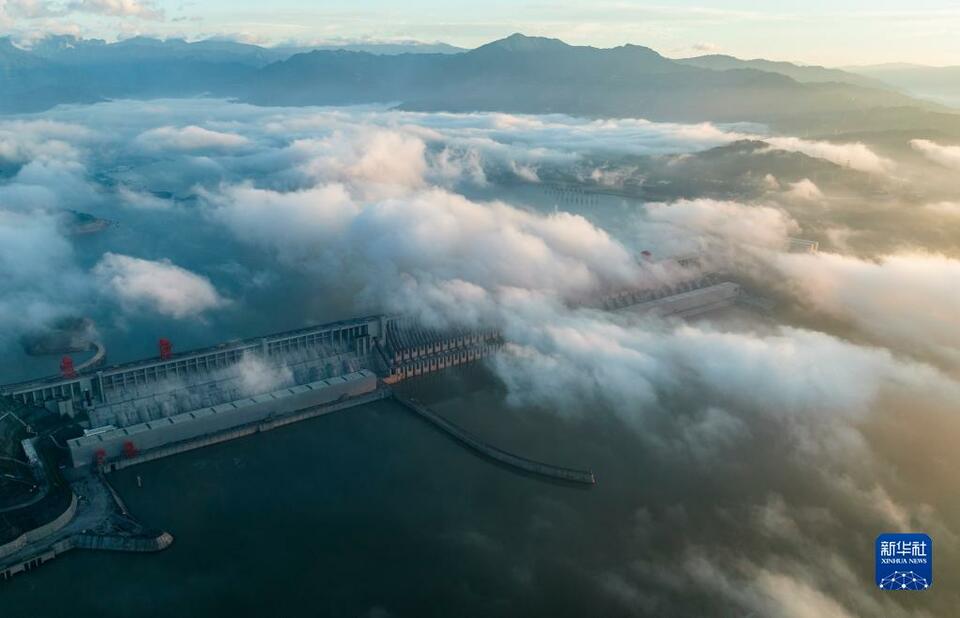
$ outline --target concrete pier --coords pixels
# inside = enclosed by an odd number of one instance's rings
[[[154,552],[163,550],[173,542],[173,537],[168,532],[147,529],[136,521],[130,514],[119,497],[102,475],[88,475],[71,484],[71,501],[65,512],[49,523],[31,531],[0,549],[0,582],[20,573],[31,570],[68,551],[75,549],[84,549],[135,552]]]
[[[515,469],[543,477],[574,483],[590,485],[597,484],[593,471],[567,468],[531,460],[508,452],[488,444],[450,421],[437,414],[416,400],[394,395],[396,401],[468,447],[484,456]]]

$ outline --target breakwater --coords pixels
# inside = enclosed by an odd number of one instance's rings
[[[394,394],[394,398],[399,403],[436,427],[478,453],[502,464],[520,471],[551,479],[580,484],[594,485],[596,481],[593,471],[568,468],[536,461],[519,456],[490,445],[454,423],[437,414],[416,400]]]
[[[173,541],[172,535],[167,532],[161,532],[155,537],[147,537],[139,538],[103,535],[81,534],[62,539],[29,556],[17,562],[0,567],[0,581],[6,580],[19,573],[30,571],[62,554],[75,549],[144,553],[161,551],[171,545]]]
[[[147,529],[131,516],[119,496],[101,474],[91,474],[71,484],[71,497],[70,504],[66,511],[50,523],[30,531],[11,545],[11,551],[0,556],[0,581],[8,579],[19,573],[32,570],[62,554],[75,549],[100,550],[130,552],[155,552],[163,550],[173,542],[172,535],[164,531]]]

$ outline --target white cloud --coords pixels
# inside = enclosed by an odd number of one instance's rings
[[[744,247],[764,247],[772,249],[779,249],[785,246],[789,236],[799,231],[799,225],[787,213],[772,206],[708,199],[695,199],[664,203],[647,203],[644,223],[651,222],[656,226],[641,225],[641,229],[647,237],[644,241],[664,248],[667,253],[680,253],[698,250],[703,250],[719,258],[741,252]]]
[[[512,171],[520,178],[529,182],[536,183],[540,182],[540,179],[535,168],[533,166],[520,164],[513,162],[511,166]]]
[[[78,146],[86,144],[93,136],[93,132],[81,125],[39,119],[37,120],[15,120],[0,122],[0,161],[4,160],[15,163],[26,163],[39,158],[75,160],[81,156]]]
[[[219,192],[202,194],[217,208],[213,215],[227,225],[229,230],[244,240],[274,249],[284,257],[293,260],[308,259],[325,250],[324,244],[346,232],[351,221],[359,212],[343,184],[323,185],[300,191],[282,192],[256,188],[249,184],[222,187]]]
[[[910,142],[912,148],[924,154],[927,158],[945,167],[960,171],[960,146],[945,146],[929,140],[921,139],[915,139]]]
[[[205,311],[224,306],[226,302],[218,293],[208,279],[173,264],[168,260],[152,261],[107,252],[93,270],[104,292],[111,294],[130,309],[144,308],[175,318],[183,318],[197,316]]]
[[[0,0],[0,27],[8,22],[12,25],[17,25],[14,20],[28,19],[52,32],[61,32],[70,29],[71,24],[59,23],[59,19],[75,14],[89,14],[112,17],[159,21],[164,19],[164,11],[151,0],[78,0],[62,1],[40,0]],[[26,38],[34,38],[36,33],[28,33]]]
[[[713,43],[706,42],[704,43],[696,43],[691,48],[700,53],[711,53],[715,54],[720,52],[722,48],[718,45]]]
[[[546,176],[551,165],[575,162],[583,155],[684,153],[729,142],[739,136],[714,126],[482,114],[417,114],[371,109],[263,109],[216,100],[114,102],[58,108],[47,115],[66,126],[88,126],[87,134],[56,126],[6,130],[15,177],[0,180],[0,274],[15,273],[0,302],[0,312],[50,315],[63,297],[78,298],[76,282],[94,282],[128,311],[148,310],[175,317],[202,315],[226,303],[211,281],[194,272],[214,273],[267,271],[315,294],[310,302],[335,300],[416,314],[430,321],[497,325],[511,343],[494,365],[515,401],[599,419],[609,411],[637,432],[615,432],[656,471],[668,470],[682,480],[675,487],[711,485],[700,497],[714,555],[734,555],[732,562],[713,565],[735,591],[713,596],[762,615],[840,614],[896,616],[896,602],[836,593],[831,583],[849,569],[834,553],[823,575],[806,569],[827,538],[819,508],[837,519],[839,529],[901,528],[924,521],[896,485],[906,471],[870,439],[894,424],[884,416],[902,397],[904,414],[926,414],[920,403],[947,406],[960,397],[955,379],[908,357],[947,356],[956,343],[956,300],[948,294],[957,269],[947,257],[902,255],[872,263],[839,256],[781,256],[778,251],[799,226],[786,212],[768,204],[701,199],[646,205],[624,202],[620,217],[604,223],[567,213],[548,214],[495,199],[497,175],[528,168]],[[634,260],[633,250],[656,245],[658,257],[685,246],[748,256],[773,263],[776,282],[804,301],[797,309],[808,324],[827,313],[855,325],[843,334],[890,348],[873,347],[812,330],[777,326],[771,316],[742,327],[725,322],[685,325],[570,307],[608,285],[641,284],[671,274]],[[168,224],[163,243],[172,261],[107,254],[88,277],[76,268],[70,241],[58,233],[55,210],[89,202],[105,209],[120,203],[118,243],[132,230]],[[253,358],[244,377],[250,392],[285,383],[288,375],[263,373]],[[629,601],[647,589],[618,573],[606,585]],[[213,223],[216,245],[196,252],[195,229]],[[681,593],[699,599],[719,577],[693,580]],[[950,429],[949,420],[923,418],[916,431]],[[759,534],[764,546],[743,549],[754,561],[744,564],[736,554]],[[717,511],[726,503],[744,506],[725,519]],[[97,300],[95,308],[108,316],[117,306]],[[777,199],[782,185],[772,176],[765,181]],[[681,529],[685,540],[699,535],[695,525]],[[597,177],[615,185],[618,174],[604,171]],[[616,568],[631,562],[626,548]],[[788,566],[785,556],[805,557]]]
[[[772,149],[801,153],[812,157],[824,159],[842,167],[847,167],[864,172],[876,174],[886,174],[892,171],[895,165],[891,160],[879,156],[863,143],[847,143],[839,144],[822,141],[812,141],[794,137],[768,137],[763,140],[770,144]]]
[[[66,6],[71,11],[82,13],[88,13],[116,17],[132,17],[149,20],[162,20],[165,13],[152,2],[140,0],[75,0]]]
[[[59,212],[66,208],[81,209],[98,199],[96,190],[86,179],[86,169],[83,164],[69,159],[59,159],[41,156],[22,166],[10,182],[0,185],[0,208],[22,211]]]
[[[960,202],[943,201],[943,202],[932,203],[925,206],[925,209],[935,214],[950,217],[960,217]]]
[[[757,594],[758,609],[762,608],[772,615],[784,618],[820,618],[827,615],[836,618],[853,618],[854,614],[846,610],[837,599],[832,598],[809,583],[781,573],[762,570],[757,573],[752,585]]]
[[[173,207],[173,202],[169,200],[160,198],[154,195],[147,193],[135,191],[125,186],[119,186],[117,189],[117,196],[126,204],[136,209],[158,210],[167,209]]]
[[[249,140],[245,137],[235,134],[215,131],[192,125],[184,127],[165,126],[149,130],[139,135],[136,139],[137,143],[148,150],[157,151],[193,152],[198,151],[230,151],[245,147],[249,144]]]
[[[440,141],[454,147],[475,149],[506,164],[512,161],[527,163],[539,161],[569,161],[588,153],[615,153],[646,155],[696,151],[727,144],[745,138],[746,134],[709,123],[691,124],[656,122],[640,119],[588,119],[557,114],[539,116],[497,113],[477,113],[463,114],[406,112],[381,110],[365,111],[361,108],[319,111],[310,108],[272,120],[266,128],[273,133],[294,134],[331,128],[340,124],[378,126],[411,133],[429,143]]]
[[[784,192],[786,198],[801,201],[816,201],[824,199],[824,195],[817,185],[809,179],[804,179],[790,184],[790,189]]]
[[[658,390],[705,389],[707,400],[766,415],[798,416],[808,422],[823,422],[829,417],[863,418],[889,379],[907,389],[943,388],[942,392],[960,394],[959,386],[928,366],[900,361],[884,350],[861,347],[815,331],[779,327],[768,335],[717,331],[709,328],[688,326],[658,328],[655,323],[616,323],[603,316],[557,314],[528,303],[510,306],[507,332],[516,347],[497,361],[514,397],[527,402],[542,401],[567,409],[583,409],[583,401],[600,400],[641,422],[643,406],[656,403]],[[823,359],[830,359],[830,371],[823,371]]]
[[[314,139],[299,139],[275,155],[273,163],[287,161],[291,167],[284,174],[293,177],[298,185],[311,187],[324,182],[344,183],[356,196],[370,199],[385,198],[404,194],[410,190],[425,187],[427,170],[426,145],[419,137],[397,130],[362,126],[348,129],[338,129],[328,136]]]
[[[0,297],[0,340],[18,335],[68,311],[70,306],[61,299],[69,297],[81,299],[84,295],[82,274],[73,266],[73,249],[60,232],[60,221],[57,216],[40,211],[17,212],[0,207],[0,270],[3,292]]]
[[[474,300],[491,302],[487,294],[498,295],[516,288],[554,296],[574,297],[597,289],[607,282],[625,284],[644,275],[626,249],[581,217],[565,213],[545,215],[522,211],[501,202],[479,203],[442,189],[414,190],[401,198],[367,201],[353,200],[348,186],[335,183],[301,191],[279,192],[242,185],[224,187],[218,192],[205,193],[205,198],[214,208],[214,216],[241,238],[273,249],[291,261],[316,265],[321,272],[362,282],[368,293],[395,309],[424,311],[430,304],[415,298],[426,295],[436,302],[450,292],[457,296],[469,290]]]
[[[0,4],[0,23],[2,23],[2,18],[5,12],[12,18],[17,18],[34,19],[54,16],[62,14],[62,10],[58,8],[56,4],[47,0],[3,0]]]
[[[794,254],[777,256],[774,264],[785,278],[781,280],[802,304],[829,315],[849,321],[877,341],[921,354],[933,354],[941,360],[960,367],[960,260],[932,254],[906,253],[887,255],[873,262],[841,255],[822,252],[817,254]]]

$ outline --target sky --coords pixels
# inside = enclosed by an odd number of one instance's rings
[[[560,38],[571,43],[607,47],[630,43],[646,45],[672,57],[717,53],[839,66],[900,62],[960,66],[960,5],[954,0],[770,0],[766,2],[686,0],[652,2],[616,0],[538,0],[530,2],[491,0],[482,3],[464,0],[363,0],[314,2],[275,0],[269,3],[245,0],[0,0],[0,31],[26,41],[48,32],[69,33],[112,40],[140,34],[195,39],[219,36],[267,45],[335,42],[416,40],[472,47],[516,32]]]

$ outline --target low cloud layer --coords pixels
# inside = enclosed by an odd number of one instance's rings
[[[92,271],[103,289],[111,293],[129,310],[143,309],[176,318],[182,318],[200,315],[205,311],[222,306],[226,303],[208,279],[173,264],[168,260],[152,261],[107,252]]]
[[[829,161],[839,166],[874,174],[885,174],[891,172],[894,167],[893,161],[879,156],[863,143],[843,143],[839,144],[823,141],[812,141],[794,137],[770,137],[765,140],[775,149],[791,152],[797,152]]]
[[[890,381],[918,393],[933,387],[946,398],[960,394],[960,386],[931,367],[898,359],[884,349],[859,346],[820,332],[780,327],[766,334],[718,331],[709,327],[679,326],[622,318],[613,322],[608,316],[585,313],[572,315],[543,313],[537,303],[527,302],[511,307],[508,334],[518,347],[499,360],[510,367],[501,374],[517,382],[511,392],[526,403],[547,402],[554,406],[576,410],[588,409],[582,404],[599,398],[611,407],[635,415],[672,390],[706,389],[709,399],[719,405],[796,418],[795,426],[817,431],[816,425],[835,422],[863,418]],[[830,359],[831,370],[824,373],[820,359]],[[580,401],[569,398],[572,390],[580,395]],[[629,420],[642,425],[642,414]]]
[[[953,202],[945,201],[943,202],[932,203],[925,206],[927,210],[942,216],[951,217],[960,217],[960,202]]]
[[[815,202],[823,199],[824,195],[817,185],[809,179],[804,179],[794,183],[791,183],[789,189],[785,192],[785,196],[791,199],[802,201],[810,201]]]
[[[525,212],[500,202],[478,203],[439,188],[410,192],[402,198],[368,202],[354,201],[349,190],[339,183],[303,191],[280,193],[243,186],[225,187],[220,194],[208,197],[215,217],[241,238],[272,249],[286,259],[322,268],[327,274],[363,283],[365,295],[375,295],[376,304],[396,310],[430,310],[411,298],[427,293],[435,302],[449,292],[442,305],[455,316],[461,303],[469,303],[478,312],[492,296],[518,290],[565,298],[577,297],[599,290],[605,284],[627,285],[640,279],[643,273],[628,251],[582,217],[561,213],[546,216]]]
[[[960,146],[953,146],[941,145],[933,141],[922,139],[915,139],[910,142],[911,146],[929,159],[947,168],[955,170],[960,170]]]
[[[73,265],[74,254],[72,246],[61,234],[59,218],[49,214],[12,211],[0,208],[0,271],[3,275],[3,293],[0,297],[0,322],[3,326],[3,332],[0,336],[0,345],[8,345],[20,335],[38,328],[46,322],[62,315],[65,309],[59,299],[62,294],[84,296],[86,292],[82,274]]]
[[[141,134],[136,138],[136,142],[148,150],[162,152],[166,151],[181,152],[226,151],[237,149],[248,144],[248,139],[235,134],[209,130],[198,126],[191,125],[180,128],[167,126],[149,130]]]
[[[894,246],[875,261],[841,253],[785,254],[789,238],[818,229],[849,229],[846,213],[825,206],[820,176],[811,171],[751,177],[766,188],[756,200],[698,194],[643,203],[616,193],[553,200],[551,175],[586,159],[612,162],[603,173],[613,179],[643,156],[668,160],[756,136],[736,127],[485,114],[418,114],[376,109],[264,109],[218,101],[113,102],[60,108],[45,116],[0,120],[0,272],[8,276],[0,313],[3,331],[18,334],[51,316],[95,310],[102,322],[130,316],[208,326],[210,338],[250,335],[259,313],[294,326],[369,311],[408,312],[433,325],[482,324],[499,328],[509,343],[492,364],[512,406],[551,410],[584,428],[585,443],[605,435],[646,466],[620,461],[632,483],[610,489],[637,521],[614,521],[624,547],[598,557],[585,592],[665,613],[664,598],[718,599],[732,612],[783,615],[905,615],[901,602],[842,591],[835,582],[861,584],[854,552],[842,544],[832,549],[824,572],[811,572],[810,544],[916,525],[943,531],[944,555],[952,557],[950,511],[935,497],[911,498],[902,481],[917,474],[892,446],[907,411],[948,435],[958,429],[949,411],[959,397],[958,261],[952,256]],[[789,305],[781,312],[735,311],[710,321],[687,323],[583,308],[609,288],[669,284],[676,273],[659,258],[695,251],[726,274]],[[897,166],[865,146],[780,137],[767,140],[773,150],[797,152],[879,177]],[[686,542],[657,559],[665,575],[652,576],[643,531],[667,535],[667,521]],[[648,467],[687,482],[648,494],[637,493]],[[91,221],[70,210],[103,217],[99,235],[85,232]],[[919,208],[929,218],[952,206]],[[557,509],[545,510],[543,521],[560,520]],[[884,233],[868,219],[860,231]],[[644,248],[654,251],[654,260],[637,259]],[[803,157],[778,157],[784,165]]]
[[[788,237],[800,232],[800,226],[790,215],[775,206],[706,199],[682,200],[670,203],[652,203],[647,205],[645,217],[640,226],[645,233],[651,235],[650,241],[662,243],[669,238],[675,244],[670,253],[684,253],[680,250],[686,242],[686,251],[704,251],[708,260],[712,256],[720,259],[738,254],[746,247],[762,247],[779,250],[784,248]]]
[[[878,342],[921,355],[932,355],[960,370],[960,295],[957,290],[960,279],[960,261],[940,255],[913,253],[887,255],[874,262],[830,253],[812,255],[782,255],[777,258],[777,268],[785,275],[784,284],[790,287],[798,301],[820,312],[849,321]]]

